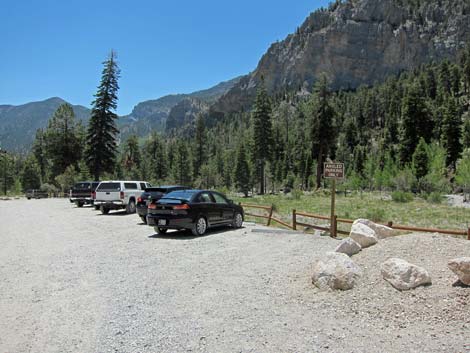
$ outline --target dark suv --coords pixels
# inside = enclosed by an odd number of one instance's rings
[[[93,194],[100,182],[94,181],[83,181],[75,184],[70,191],[69,199],[71,203],[76,203],[77,207],[81,207],[85,204],[93,205],[94,201],[93,198]]]
[[[139,216],[146,225],[147,222],[147,208],[149,203],[157,201],[165,195],[169,193],[174,191],[190,189],[189,187],[174,185],[176,186],[166,186],[150,187],[145,189],[145,190],[137,200],[137,212]]]
[[[148,209],[147,221],[149,226],[153,226],[157,233],[162,234],[166,233],[168,229],[174,229],[179,230],[184,229],[191,230],[194,235],[199,236],[204,234],[208,228],[216,226],[230,225],[236,228],[240,228],[243,224],[244,216],[243,208],[227,198],[222,194],[214,191],[204,190],[183,190],[169,193],[157,201],[149,204]]]

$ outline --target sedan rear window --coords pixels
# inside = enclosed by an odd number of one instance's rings
[[[180,191],[174,191],[167,194],[164,199],[162,199],[160,200],[177,199],[186,201],[190,201],[190,200],[193,196],[193,195],[197,193],[197,191],[194,191],[182,190]]]
[[[115,183],[109,182],[111,183],[102,183],[98,186],[97,190],[100,191],[120,191],[120,183]]]

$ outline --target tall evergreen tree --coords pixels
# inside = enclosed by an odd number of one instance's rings
[[[426,142],[429,142],[432,136],[432,123],[426,108],[424,100],[420,94],[419,89],[416,84],[412,84],[408,89],[403,99],[402,108],[400,139],[400,159],[403,165],[410,162],[417,145],[420,137],[424,138]]]
[[[129,178],[136,180],[140,179],[141,155],[137,136],[132,134],[127,140],[124,146],[122,158],[122,167],[124,171],[124,175]]]
[[[62,104],[55,112],[49,121],[48,126],[44,133],[45,146],[46,150],[46,154],[51,162],[52,176],[54,178],[58,175],[64,173],[65,169],[70,165],[77,166],[82,154],[82,143],[80,133],[80,125],[75,120],[75,115],[72,106],[68,104]]]
[[[330,152],[336,138],[336,132],[333,125],[335,116],[335,112],[330,103],[329,99],[330,93],[326,76],[322,75],[314,87],[314,92],[308,106],[308,111],[311,118],[311,127],[312,157],[316,160],[317,164],[316,187],[320,189],[321,183],[321,179],[323,171],[323,164]]]
[[[102,74],[101,82],[95,95],[95,99],[92,103],[93,107],[87,133],[86,143],[87,147],[85,154],[87,163],[91,172],[96,180],[99,180],[101,175],[105,172],[113,172],[117,150],[117,145],[116,136],[118,132],[116,125],[117,114],[115,112],[117,105],[118,80],[120,72],[116,60],[116,54],[112,50],[108,59],[103,63],[104,67]]]
[[[46,143],[44,135],[44,132],[41,128],[36,131],[35,139],[33,145],[32,151],[39,166],[41,184],[47,182],[47,176],[49,167],[49,163],[47,159]]]
[[[21,183],[24,190],[31,189],[39,189],[41,185],[41,181],[40,168],[38,164],[34,155],[29,155],[25,161],[20,175]]]
[[[164,144],[160,136],[154,131],[153,131],[148,140],[145,142],[143,150],[145,163],[145,166],[148,166],[148,178],[155,182],[158,181],[162,181],[168,176],[169,172],[169,168],[167,158],[164,147]]]
[[[243,142],[239,146],[238,150],[235,169],[235,183],[238,190],[244,193],[247,198],[250,187],[250,171],[245,149]]]
[[[206,151],[207,141],[206,136],[204,116],[201,114],[199,114],[196,119],[195,142],[195,158],[194,173],[195,177],[199,176],[200,172],[200,168],[206,163]]]
[[[176,150],[174,156],[173,164],[173,168],[172,172],[174,181],[181,185],[190,185],[192,178],[192,168],[189,156],[188,148],[183,140],[179,140],[176,144]]]
[[[456,99],[453,97],[449,97],[446,103],[442,128],[442,135],[441,137],[443,145],[446,150],[446,165],[455,168],[456,162],[462,151],[461,137],[462,129],[462,119],[458,108]]]
[[[415,175],[418,180],[422,178],[427,175],[428,171],[428,167],[429,161],[427,150],[427,145],[424,139],[421,137],[414,153],[412,157],[412,164],[413,170]]]
[[[271,159],[272,145],[272,128],[271,115],[272,113],[271,100],[264,85],[264,80],[262,80],[257,91],[253,112],[252,114],[254,157],[257,169],[257,174],[260,186],[259,193],[264,195],[265,191],[265,169],[266,163]]]

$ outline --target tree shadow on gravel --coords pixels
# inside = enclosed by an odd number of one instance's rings
[[[200,236],[194,236],[191,231],[187,230],[173,231],[166,234],[154,234],[147,237],[153,239],[161,239],[184,240],[192,240],[198,238],[202,238],[212,236],[229,232],[236,230],[231,227],[219,227],[213,228],[208,230],[204,235]],[[238,230],[243,229],[243,228],[238,228]]]
[[[459,280],[458,280],[451,286],[455,287],[466,288],[470,288],[470,286],[465,284]]]

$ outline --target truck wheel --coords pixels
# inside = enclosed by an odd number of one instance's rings
[[[132,214],[136,212],[136,208],[135,201],[134,199],[130,199],[126,207],[126,211],[128,214]]]
[[[76,204],[78,208],[79,206],[79,208],[83,207],[84,203],[83,205],[83,202],[79,202],[79,200]]]
[[[98,205],[94,205],[94,209],[96,210],[100,210],[100,206]]]
[[[102,214],[107,215],[109,213],[110,209],[103,206],[101,206],[100,209]]]
[[[167,233],[167,229],[162,228],[158,227],[154,227],[154,229],[158,234],[162,235]]]

